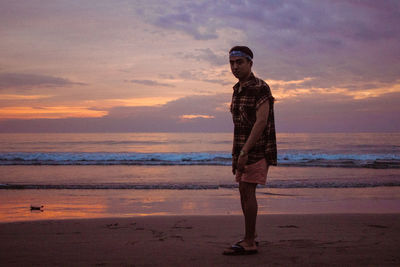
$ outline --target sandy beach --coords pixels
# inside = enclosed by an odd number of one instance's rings
[[[208,134],[192,133],[186,134],[131,133],[127,134],[83,134],[25,135],[0,135],[0,143],[3,148],[0,169],[0,266],[400,266],[400,179],[398,134],[282,134],[278,137],[282,166],[271,167],[266,187],[257,188],[259,254],[244,256],[223,256],[224,249],[241,239],[244,229],[238,190],[230,166],[231,133]],[[43,207],[42,211],[31,211],[30,206]],[[374,162],[379,159],[384,159],[379,166]]]
[[[46,266],[166,266],[294,266],[400,266],[400,214],[311,214],[309,215],[260,215],[257,223],[259,246],[259,254],[244,256],[225,256],[221,254],[224,248],[241,238],[243,224],[241,216],[151,216],[125,218],[84,219],[62,220],[30,221],[0,224],[0,261],[2,266],[29,266],[33,265]]]

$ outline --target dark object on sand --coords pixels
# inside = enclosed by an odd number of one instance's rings
[[[31,204],[30,209],[32,211],[42,211],[43,213],[43,210],[44,206],[32,206]]]

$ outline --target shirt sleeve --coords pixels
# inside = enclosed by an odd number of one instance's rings
[[[274,98],[271,93],[270,87],[266,84],[259,89],[259,90],[256,97],[256,110],[265,102],[268,100],[270,104],[273,103],[274,99]]]

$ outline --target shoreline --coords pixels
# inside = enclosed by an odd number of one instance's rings
[[[398,251],[400,247],[400,213],[384,214],[352,214],[281,214],[259,215],[257,223],[257,231],[260,244],[257,255],[229,257],[221,254],[223,249],[241,238],[243,230],[243,218],[239,215],[190,215],[149,216],[122,218],[69,219],[0,223],[0,261],[6,266],[29,265],[103,265],[108,266],[123,265],[146,266],[158,265],[167,266],[237,266],[245,264],[255,266],[263,265],[362,266],[398,266],[400,262]]]
[[[101,218],[127,217],[149,215],[161,215],[165,216],[178,215],[238,215],[242,213],[237,189],[197,190],[117,190],[110,189],[104,190],[58,190],[54,189],[44,190],[29,189],[25,190],[5,190],[0,193],[0,222],[27,221],[62,219]],[[373,188],[357,188],[281,189],[261,188],[257,189],[258,215],[279,214],[366,214],[377,213],[381,214],[392,213],[400,213],[400,187],[377,187]],[[30,210],[30,206],[43,206],[43,212]]]

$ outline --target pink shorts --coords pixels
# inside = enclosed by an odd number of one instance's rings
[[[267,163],[265,159],[263,159],[253,164],[247,165],[245,167],[244,172],[242,172],[236,171],[236,175],[235,177],[237,182],[241,182],[240,181],[244,182],[261,184],[265,185],[267,177],[269,165]]]

